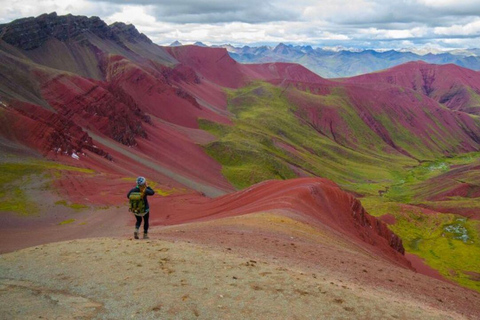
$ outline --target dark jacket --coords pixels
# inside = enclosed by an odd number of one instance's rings
[[[146,190],[145,191],[145,195],[143,199],[144,199],[145,207],[146,212],[149,212],[149,205],[147,197],[155,194],[154,190],[147,186]],[[128,199],[129,197],[129,195],[133,192],[141,192],[140,188],[137,186],[136,186],[128,192],[127,197]]]

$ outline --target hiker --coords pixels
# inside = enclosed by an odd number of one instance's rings
[[[149,239],[148,235],[149,221],[149,206],[147,196],[154,195],[155,191],[148,186],[145,178],[140,176],[136,179],[137,186],[130,190],[126,197],[130,199],[130,211],[134,213],[136,220],[134,235],[134,239],[140,239],[138,235],[140,226],[142,222],[142,216],[144,223],[144,230],[143,239]]]

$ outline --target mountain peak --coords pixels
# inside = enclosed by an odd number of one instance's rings
[[[0,34],[3,34],[2,40],[10,44],[25,50],[31,50],[39,47],[50,38],[52,37],[63,42],[76,37],[86,32],[91,32],[103,39],[118,39],[111,29],[98,17],[73,16],[73,15],[58,16],[55,12],[48,14],[44,14],[37,17],[33,17],[16,20],[10,23],[0,25]]]
[[[146,42],[151,43],[153,42],[144,34],[139,32],[134,25],[130,24],[126,24],[121,22],[115,22],[109,26],[112,31],[116,34],[125,36],[126,39],[132,42],[136,42],[134,41],[139,40]]]
[[[292,47],[291,45],[287,45],[283,43],[279,43],[273,50],[274,53],[284,54],[288,54],[291,51]]]
[[[177,40],[170,44],[171,47],[180,46],[184,45],[183,44]]]
[[[143,34],[139,33],[137,29],[131,24],[115,23],[109,26],[98,17],[75,16],[70,14],[59,17],[55,11],[49,14],[43,14],[37,17],[24,18],[13,21],[7,24],[0,25],[0,34],[2,34],[2,40],[16,47],[26,50],[32,50],[41,46],[50,38],[55,38],[63,42],[77,37],[83,34],[90,33],[94,34],[102,39],[108,39],[116,41],[120,41],[120,37],[128,39],[130,41],[145,41],[151,43],[151,40]]]
[[[279,49],[288,47],[289,46],[283,43],[279,43],[275,48],[275,49]]]

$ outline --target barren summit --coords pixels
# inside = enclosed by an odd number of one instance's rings
[[[409,63],[378,73],[340,80],[325,79],[302,66],[288,63],[240,64],[225,49],[200,46],[157,46],[131,25],[116,23],[109,26],[96,17],[46,15],[22,19],[0,26],[0,253],[0,317],[5,318],[128,318],[157,319],[196,318],[269,319],[273,317],[308,319],[391,319],[474,319],[480,314],[479,259],[480,255],[479,186],[480,121],[477,116],[479,73],[462,67]],[[134,218],[127,210],[126,195],[141,174],[157,194],[151,198],[150,240],[133,240]]]

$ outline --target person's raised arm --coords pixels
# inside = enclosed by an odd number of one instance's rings
[[[155,191],[149,186],[147,186],[145,192],[146,195],[154,195],[155,193]]]

